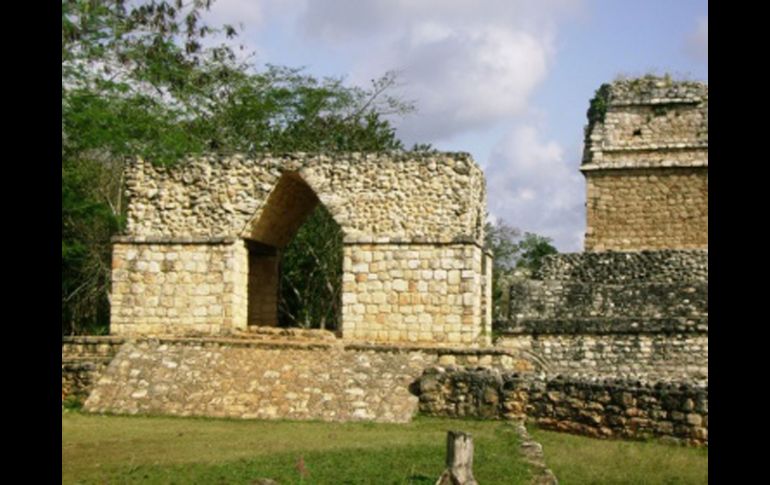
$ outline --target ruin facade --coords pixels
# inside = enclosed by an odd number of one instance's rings
[[[601,86],[589,108],[584,157],[581,169],[587,182],[587,226],[584,253],[550,255],[532,276],[512,281],[507,316],[497,326],[503,336],[497,345],[526,350],[540,356],[553,374],[582,374],[607,378],[619,376],[708,380],[708,86],[697,82],[675,82],[667,78],[649,76],[641,79],[623,80]]]
[[[62,391],[88,396],[83,409],[94,412],[219,416],[237,418],[408,421],[418,412],[439,416],[517,419],[525,416],[546,428],[604,437],[641,438],[663,436],[694,445],[708,445],[708,405],[707,86],[694,83],[675,83],[663,78],[646,78],[603,86],[591,106],[583,171],[588,185],[588,227],[585,252],[550,255],[530,278],[513,278],[506,316],[495,325],[500,338],[491,344],[491,257],[483,251],[485,208],[484,174],[466,154],[308,155],[202,158],[171,169],[140,162],[129,169],[129,230],[114,243],[111,337],[65,337],[62,350]],[[306,216],[321,202],[344,231],[342,339],[326,331],[275,328],[278,257]]]
[[[629,251],[667,249],[708,249],[708,85],[695,82],[674,82],[666,78],[646,77],[640,79],[624,80],[601,86],[592,102],[586,136],[581,171],[585,176],[587,187],[585,251]]]
[[[253,159],[240,156],[205,157],[172,167],[158,167],[142,160],[131,166],[127,174],[128,220],[126,233],[114,239],[110,333],[117,336],[184,335],[221,335],[277,324],[279,267],[280,254],[318,203],[324,205],[344,233],[341,334],[345,340],[472,345],[488,342],[491,334],[491,256],[483,251],[486,193],[483,173],[468,154],[392,154],[366,154],[265,156]]]

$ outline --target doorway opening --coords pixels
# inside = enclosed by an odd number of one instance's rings
[[[259,216],[253,223],[246,241],[248,252],[248,313],[247,322],[249,326],[294,327],[336,330],[340,329],[342,280],[342,230],[308,184],[296,172],[284,172],[268,198]]]

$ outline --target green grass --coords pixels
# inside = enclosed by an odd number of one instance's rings
[[[274,421],[254,421],[161,417],[132,417],[91,415],[68,411],[62,414],[62,465],[63,483],[79,483],[248,484],[258,478],[271,478],[282,484],[302,483],[355,484],[434,484],[444,467],[446,431],[461,430],[473,434],[475,447],[474,476],[482,484],[508,484],[525,483],[529,476],[529,469],[518,459],[518,438],[510,425],[500,422],[419,418],[410,424],[336,423]],[[307,473],[303,478],[296,467],[301,456]]]
[[[704,448],[692,448],[653,441],[636,441],[602,440],[542,430],[530,426],[530,433],[534,439],[542,444],[547,465],[555,473],[561,485],[600,484],[708,484],[708,451]]]
[[[272,478],[282,484],[433,484],[444,467],[446,430],[461,430],[473,434],[475,444],[474,475],[482,485],[527,483],[530,471],[518,458],[518,437],[505,422],[420,418],[409,424],[337,423],[275,421],[248,421],[194,418],[102,416],[64,410],[62,417],[62,437],[63,483],[248,484],[259,478]],[[546,461],[563,485],[590,484],[704,484],[708,482],[708,451],[661,443],[594,439],[532,428],[529,433],[544,447]],[[301,456],[307,473],[303,478],[296,466]]]

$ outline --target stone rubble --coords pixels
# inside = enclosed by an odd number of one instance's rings
[[[419,381],[421,413],[434,416],[493,419],[528,419],[544,428],[581,434],[601,438],[619,438],[634,439],[654,437],[691,445],[708,445],[708,383],[693,381],[648,381],[640,379],[600,379],[593,376],[562,376],[548,377],[511,373],[485,367],[469,368],[436,366],[425,370]]]

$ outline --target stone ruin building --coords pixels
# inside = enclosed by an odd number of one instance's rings
[[[486,197],[484,175],[468,154],[421,155],[408,153],[387,155],[295,155],[249,159],[243,157],[203,158],[172,168],[159,168],[141,161],[128,170],[128,231],[114,243],[111,333],[115,335],[219,335],[261,326],[277,326],[280,253],[319,202],[325,206],[344,233],[344,251],[341,336],[346,339],[388,342],[475,344],[488,342],[491,331],[490,295],[491,258],[483,249]]]
[[[549,362],[552,372],[581,372],[605,376],[630,375],[652,377],[708,378],[708,86],[703,84],[649,77],[612,83],[599,88],[589,115],[582,169],[587,185],[587,224],[584,253],[560,254],[548,258],[533,278],[512,283],[507,320],[499,325],[505,337],[497,344],[531,351]]]
[[[585,241],[585,251],[629,251],[671,249],[708,249],[708,86],[697,83],[673,83],[654,78],[644,78],[605,85],[598,91],[586,135],[583,162],[580,169],[586,178],[587,190],[587,227]]]
[[[591,105],[582,167],[587,183],[586,253],[550,255],[530,278],[513,278],[506,316],[495,323],[497,338],[491,342],[491,257],[483,249],[486,194],[483,174],[467,154],[362,154],[203,158],[176,168],[159,168],[143,161],[131,167],[128,178],[129,228],[114,243],[111,337],[65,337],[62,350],[62,392],[88,395],[84,409],[91,412],[150,413],[272,419],[409,421],[416,413],[449,417],[527,418],[546,428],[604,437],[664,436],[695,445],[708,445],[708,88],[704,84],[649,77],[603,85]],[[342,321],[338,334],[275,328],[279,254],[318,203],[327,208],[344,233]]]

